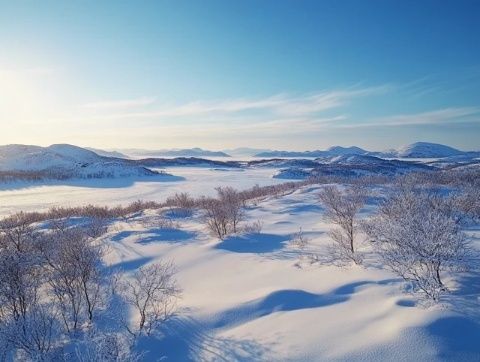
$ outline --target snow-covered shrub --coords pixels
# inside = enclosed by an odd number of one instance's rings
[[[407,189],[402,189],[389,197],[374,216],[364,225],[364,229],[367,234],[374,242],[383,261],[384,265],[407,281],[411,282],[416,289],[422,291],[427,297],[437,301],[441,294],[448,289],[443,282],[443,274],[456,271],[465,263],[468,250],[468,240],[450,211],[449,200],[444,198],[444,205],[441,197],[423,190]]]
[[[218,187],[216,190],[219,198],[202,198],[199,203],[204,212],[204,218],[208,228],[213,234],[221,239],[228,235],[239,231],[239,224],[244,218],[243,202],[239,192],[230,187]]]
[[[254,222],[246,224],[243,228],[243,232],[247,234],[257,234],[261,232],[263,227],[263,222],[260,220],[259,220],[254,221]]]
[[[228,220],[228,222],[231,232],[236,233],[238,230],[238,226],[240,222],[244,219],[244,214],[242,200],[238,191],[231,187],[218,187],[216,188],[218,199],[225,214]]]
[[[45,281],[43,261],[38,247],[38,243],[41,236],[30,227],[25,224],[23,215],[19,214],[9,220],[9,225],[3,224],[0,246],[0,344],[4,348],[1,352],[7,355],[14,354],[16,359],[25,359],[29,360],[42,359],[46,360],[50,353],[54,348],[59,329],[57,320],[50,307],[50,303],[41,299],[42,287]]]
[[[336,225],[336,228],[331,230],[329,234],[331,238],[334,242],[333,249],[337,257],[343,260],[350,260],[358,264],[362,262],[361,255],[356,251],[355,242],[356,235],[358,231],[358,213],[365,203],[365,195],[363,190],[358,187],[349,187],[343,192],[338,188],[334,186],[325,186],[320,194],[320,199],[325,209],[324,217],[330,222]]]
[[[188,217],[192,215],[197,203],[195,199],[187,192],[183,192],[181,193],[177,193],[173,196],[168,198],[165,203],[170,209],[171,213],[177,216],[182,217]]]
[[[45,237],[41,245],[42,255],[45,261],[45,272],[48,284],[58,310],[64,322],[64,326],[67,332],[76,332],[84,322],[92,323],[96,311],[102,303],[103,291],[102,274],[100,270],[104,248],[89,237],[82,228],[71,228],[60,231],[55,231]]]
[[[34,245],[34,242],[38,234],[32,224],[37,221],[38,217],[36,213],[30,213],[18,212],[0,221],[0,248],[13,249],[20,253],[32,249]]]
[[[80,342],[75,349],[75,358],[80,362],[135,362],[141,360],[142,355],[134,352],[132,346],[131,340],[126,336],[120,333],[104,333],[96,331],[92,331]]]
[[[181,229],[181,224],[177,221],[167,216],[163,212],[158,215],[150,216],[143,216],[140,221],[140,224],[146,228],[156,228],[162,230],[166,230]]]
[[[468,219],[472,220],[476,222],[480,222],[480,187],[468,186],[469,187],[462,188],[458,194],[453,197],[453,203],[455,208],[459,214],[458,216],[461,221]]]
[[[308,238],[304,235],[302,228],[300,228],[299,231],[293,234],[290,240],[290,244],[293,246],[297,248],[302,252],[304,251],[307,246],[309,242]]]
[[[12,356],[14,360],[27,361],[48,361],[55,360],[55,357],[59,357],[59,352],[61,352],[61,329],[56,315],[51,306],[36,303],[30,306],[24,315],[17,318],[10,316],[2,318],[0,326],[0,352]]]
[[[142,333],[151,334],[160,324],[173,315],[176,308],[176,302],[180,294],[180,290],[177,285],[175,278],[175,268],[172,262],[160,262],[142,267],[135,271],[132,277],[124,280],[121,287],[123,296],[126,302],[133,307],[138,316],[138,324],[133,328],[127,325],[126,327],[131,334],[137,336]]]
[[[203,213],[205,222],[209,231],[220,239],[222,239],[229,234],[229,221],[228,216],[225,209],[219,200],[212,198],[206,198],[206,197],[201,200],[201,207],[204,213]]]

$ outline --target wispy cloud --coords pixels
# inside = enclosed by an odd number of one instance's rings
[[[338,126],[344,128],[379,127],[393,127],[419,125],[433,125],[457,123],[466,121],[471,122],[480,122],[480,108],[476,107],[454,107],[430,111],[411,114],[401,114],[378,118],[366,123],[346,124]]]
[[[281,118],[286,117],[290,118],[296,116],[313,116],[330,109],[339,108],[355,98],[383,94],[391,90],[391,86],[387,85],[373,87],[352,87],[340,90],[326,91],[311,94],[295,95],[279,94],[267,97],[252,99],[243,98],[212,101],[198,101],[177,105],[158,105],[153,109],[133,112],[130,108],[151,105],[156,101],[152,98],[105,102],[97,102],[84,105],[85,108],[101,110],[113,110],[118,112],[106,112],[96,115],[104,119],[160,119],[180,117],[188,117],[192,118],[201,117],[229,116],[242,115],[249,112],[255,112],[256,119],[260,121],[264,117],[270,118],[275,117]]]

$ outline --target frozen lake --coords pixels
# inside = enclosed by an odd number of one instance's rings
[[[281,183],[286,181],[272,178],[276,170],[271,168],[267,169],[218,170],[207,168],[181,167],[167,168],[167,172],[184,179],[177,181],[166,181],[159,177],[150,177],[139,179],[110,179],[55,181],[44,183],[28,183],[0,184],[0,216],[6,215],[18,210],[29,211],[39,211],[47,209],[53,206],[76,206],[86,204],[111,205],[126,204],[139,199],[144,200],[161,201],[177,192],[188,192],[194,196],[207,195],[214,195],[216,186],[230,186],[240,189],[250,188],[256,184],[265,185]]]

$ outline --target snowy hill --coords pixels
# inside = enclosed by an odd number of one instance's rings
[[[405,146],[397,150],[396,155],[397,157],[408,158],[437,158],[455,156],[460,155],[466,153],[459,150],[445,145],[433,143],[423,142],[417,142],[412,144]]]
[[[5,172],[22,172],[37,173],[43,177],[56,179],[79,178],[94,178],[117,177],[144,176],[156,175],[157,173],[146,168],[132,164],[126,160],[115,158],[101,156],[92,151],[76,146],[65,144],[57,144],[46,147],[27,145],[13,145],[0,146],[0,171]]]

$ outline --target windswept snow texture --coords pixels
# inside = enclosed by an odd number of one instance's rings
[[[101,156],[92,151],[76,146],[65,144],[57,144],[46,147],[23,145],[12,145],[0,146],[0,171],[35,172],[44,177],[56,179],[83,178],[100,178],[133,177],[150,176],[157,175],[158,173],[141,166],[136,165],[123,159]]]
[[[141,217],[135,222],[119,222],[104,239],[112,248],[107,261],[112,268],[121,268],[127,272],[158,259],[174,260],[178,269],[178,281],[183,291],[177,315],[162,326],[162,337],[141,338],[139,347],[149,351],[144,359],[152,362],[162,355],[169,361],[473,361],[478,361],[480,354],[480,315],[479,311],[480,275],[475,271],[461,273],[457,282],[447,281],[453,292],[440,307],[426,307],[414,296],[404,293],[404,281],[382,268],[368,243],[363,243],[359,249],[366,254],[365,265],[340,268],[330,264],[328,248],[330,242],[327,232],[332,226],[322,221],[323,209],[317,201],[321,186],[308,186],[284,197],[267,199],[247,209],[247,221],[262,220],[265,226],[259,234],[235,235],[220,241],[208,234],[198,215],[180,220],[181,228],[167,234],[142,226]],[[310,241],[303,256],[289,244],[290,237],[301,228]],[[476,237],[474,246],[478,251],[480,231],[471,229],[470,234]],[[320,262],[311,263],[308,255],[317,255]],[[371,204],[361,214],[367,214]],[[154,212],[150,211],[145,215],[151,217]]]

